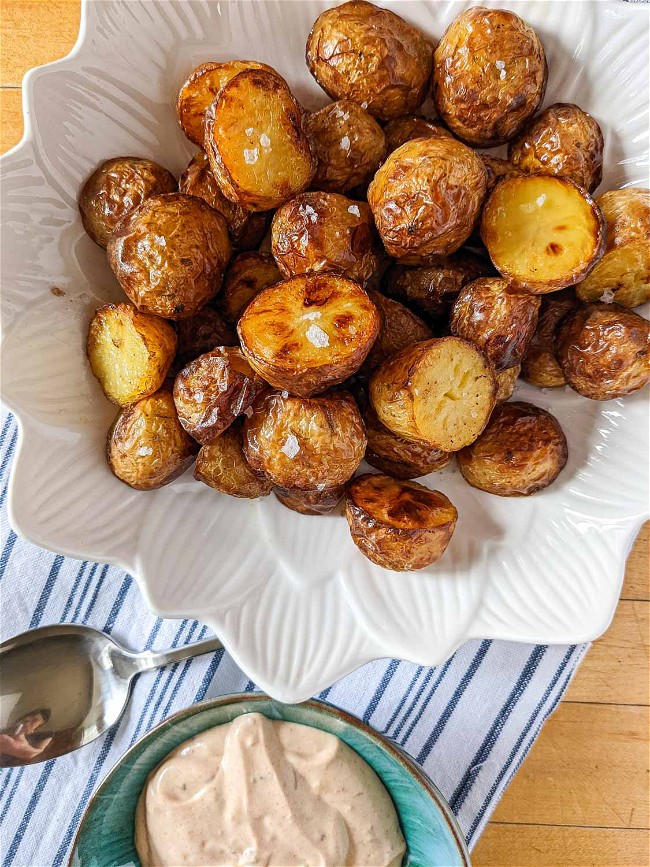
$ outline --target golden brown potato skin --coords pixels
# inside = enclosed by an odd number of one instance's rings
[[[179,193],[150,197],[121,222],[109,242],[107,253],[110,265],[127,296],[139,309],[170,319],[179,320],[191,317],[220,290],[226,265],[231,255],[231,246],[224,218],[200,199]]]
[[[364,290],[356,283],[338,275],[323,272],[296,276],[264,290],[253,299],[239,319],[238,330],[242,348],[253,368],[270,384],[300,396],[308,397],[341,382],[357,371],[367,356],[379,332],[380,315]]]
[[[521,170],[515,167],[513,163],[501,158],[495,157],[485,154],[480,154],[482,160],[487,170],[487,189],[489,194],[501,178],[516,176],[522,174]]]
[[[595,301],[604,296],[603,300],[608,298],[627,307],[635,307],[650,301],[650,190],[638,188],[625,188],[604,193],[595,200],[602,210],[606,223],[605,254],[582,283],[577,287],[577,294],[583,301]]]
[[[393,433],[379,421],[372,407],[368,405],[363,413],[366,427],[367,445],[365,459],[369,464],[384,473],[398,479],[410,479],[417,478],[442,469],[449,464],[451,457],[450,453],[418,443],[407,440]]]
[[[368,200],[381,238],[388,253],[404,264],[425,264],[434,256],[446,256],[456,251],[469,236],[479,215],[486,191],[487,173],[482,161],[474,151],[452,138],[430,137],[408,141],[391,154],[377,172],[368,190]]]
[[[175,355],[177,344],[177,337],[171,324],[158,317],[139,312],[133,305],[126,303],[104,305],[95,312],[88,331],[86,350],[92,372],[98,380],[107,399],[121,406],[126,406],[158,390],[162,385]]]
[[[103,162],[86,181],[79,195],[79,208],[83,226],[88,234],[99,246],[106,248],[109,240],[117,225],[122,219],[138,207],[148,197],[177,191],[178,187],[176,180],[169,171],[151,160],[134,157],[116,157]]]
[[[563,318],[575,310],[579,305],[573,290],[567,289],[543,297],[535,333],[522,362],[522,377],[529,383],[541,388],[561,387],[567,383],[556,357],[556,333]]]
[[[496,373],[496,382],[497,386],[496,397],[496,404],[501,403],[509,399],[513,394],[517,379],[520,373],[521,365],[516,366],[505,369]]]
[[[584,306],[565,318],[560,326],[557,336],[557,358],[568,383],[574,390],[586,397],[596,400],[610,400],[633,392],[645,386],[650,380],[650,324],[636,313],[617,304],[592,303]]]
[[[251,406],[255,397],[264,387],[264,383],[251,368],[239,347],[219,347],[192,361],[181,370],[175,379],[173,393],[174,401],[181,425],[195,440],[204,445],[212,441],[231,425],[234,420]]]
[[[366,474],[357,477],[348,486],[346,498],[346,515],[353,541],[366,557],[383,568],[400,571],[409,571],[423,568],[438,560],[446,549],[454,531],[457,519],[457,510],[445,495],[412,481],[398,481],[386,475]]]
[[[603,149],[604,145],[602,132],[597,122],[575,104],[557,103],[546,109],[530,121],[516,140],[511,142],[508,149],[509,161],[524,172],[540,172],[567,177],[590,192],[595,191],[602,179]]]
[[[196,460],[194,475],[196,479],[221,492],[236,497],[253,499],[269,495],[273,484],[262,475],[254,473],[245,458],[242,448],[242,426],[238,420],[212,442],[201,447]]]
[[[496,407],[485,430],[475,442],[457,454],[458,465],[465,480],[473,487],[503,497],[531,495],[551,484],[557,477],[567,462],[568,452],[566,438],[555,416],[526,402],[508,402]]]
[[[349,99],[357,103],[382,121],[415,112],[425,99],[431,75],[433,56],[433,45],[420,32],[397,15],[363,0],[353,0],[340,6],[326,10],[315,22],[307,40],[306,59],[310,72],[326,93],[334,100]]]
[[[308,187],[316,171],[316,158],[305,130],[303,112],[284,80],[274,73],[263,70],[248,70],[238,74],[225,85],[206,115],[204,144],[212,171],[224,195],[230,200],[251,211],[264,211],[276,208]]]
[[[412,115],[396,118],[388,122],[384,129],[387,145],[387,154],[391,153],[406,142],[414,139],[440,136],[445,137],[452,137],[450,132],[443,127],[427,120],[423,117]]]
[[[178,348],[172,371],[176,373],[189,362],[210,351],[217,347],[238,345],[238,338],[232,326],[224,320],[220,313],[212,307],[206,306],[191,318],[183,320],[177,323],[176,331],[178,340]]]
[[[262,241],[270,224],[272,214],[268,212],[256,212],[248,211],[226,198],[223,194],[211,170],[206,154],[201,150],[193,158],[181,176],[178,187],[182,193],[201,198],[212,208],[222,214],[226,221],[233,246],[240,250],[249,250],[257,248]]]
[[[547,65],[543,47],[535,31],[514,13],[504,9],[489,9],[478,6],[467,9],[450,24],[439,43],[434,55],[433,96],[440,116],[455,135],[473,145],[491,147],[512,139],[541,104],[546,90]]]
[[[381,318],[381,324],[378,336],[369,354],[361,368],[361,372],[368,375],[390,357],[402,349],[415,343],[432,338],[433,334],[430,328],[424,321],[399,302],[386,297],[379,292],[368,290],[368,295],[380,314]]]
[[[274,491],[276,497],[286,507],[301,514],[308,515],[320,515],[332,513],[339,504],[345,493],[345,484],[321,490],[306,491],[295,489],[276,487]]]
[[[271,254],[251,251],[237,255],[230,262],[224,281],[223,291],[220,297],[220,306],[228,320],[234,324],[238,321],[244,310],[251,300],[264,289],[282,280],[282,276]]]
[[[309,491],[331,489],[346,482],[354,473],[364,456],[366,441],[364,423],[355,402],[350,394],[341,390],[335,390],[319,397],[309,399],[289,396],[285,393],[271,392],[260,396],[253,406],[254,412],[244,423],[244,453],[254,471],[263,473],[281,488]]]
[[[165,388],[121,410],[109,432],[107,442],[107,460],[112,471],[119,479],[137,490],[151,490],[167,484],[182,474],[192,462],[198,447],[179,422],[171,393]]]
[[[498,278],[483,278],[470,283],[461,291],[454,304],[451,317],[451,332],[472,342],[482,349],[496,372],[519,365],[535,331],[540,305],[539,297],[509,292],[508,282]]]
[[[306,117],[305,126],[314,148],[318,163],[312,185],[315,189],[338,193],[346,193],[355,187],[369,182],[386,155],[386,135],[375,119],[355,102],[345,99],[330,104]]]
[[[321,192],[306,192],[292,199],[276,211],[272,222],[271,239],[272,252],[279,269],[285,277],[311,272],[326,271],[339,273],[363,285],[377,275],[381,264],[381,248],[368,204],[354,201],[337,193]]]

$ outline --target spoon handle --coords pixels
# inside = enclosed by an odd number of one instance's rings
[[[134,674],[152,670],[190,658],[222,649],[223,645],[217,637],[203,641],[192,643],[168,650],[159,652],[147,651],[139,653],[127,654],[134,668]]]

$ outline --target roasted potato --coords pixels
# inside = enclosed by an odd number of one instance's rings
[[[194,473],[196,479],[221,492],[236,497],[253,499],[269,495],[273,486],[271,482],[262,475],[254,472],[244,456],[242,448],[242,433],[240,421],[236,421],[215,439],[208,444],[201,447],[197,456]]]
[[[311,399],[290,396],[285,393],[272,392],[261,395],[255,403],[252,414],[244,422],[244,454],[254,471],[263,473],[281,488],[309,492],[331,489],[346,482],[355,472],[364,456],[366,441],[363,420],[352,396],[345,391],[337,390]]]
[[[118,223],[140,205],[147,198],[161,194],[175,192],[178,188],[176,180],[169,171],[151,160],[134,157],[117,157],[103,162],[92,174],[85,183],[79,195],[79,208],[83,227],[88,234],[99,246],[106,248],[109,240]]]
[[[517,379],[521,370],[521,365],[518,365],[499,371],[495,375],[497,388],[496,395],[496,404],[501,403],[509,399],[513,394]]]
[[[556,418],[545,410],[524,402],[501,403],[495,409],[485,430],[477,440],[457,454],[458,465],[465,480],[473,487],[500,496],[528,496],[550,485],[557,477],[567,462],[568,450],[566,438]]]
[[[255,212],[246,210],[239,205],[232,202],[224,196],[211,170],[206,154],[201,150],[193,158],[181,176],[179,186],[181,192],[201,198],[215,210],[222,214],[226,221],[233,246],[240,250],[250,250],[259,247],[270,225],[272,214],[268,212]]]
[[[222,63],[206,62],[195,68],[180,90],[177,102],[177,113],[181,128],[188,139],[200,147],[204,147],[204,121],[207,111],[225,85],[240,72],[251,69],[264,70],[281,78],[275,70],[265,64],[254,61],[245,61],[235,60]]]
[[[316,170],[316,158],[304,128],[303,112],[285,82],[272,72],[264,70],[248,70],[238,74],[225,85],[207,112],[205,127],[205,147],[212,171],[224,195],[230,200],[251,211],[264,211],[276,208],[308,187]]]
[[[223,291],[220,297],[220,305],[227,319],[235,324],[250,301],[264,289],[282,280],[282,276],[271,254],[254,252],[246,252],[234,257],[231,261],[225,276]]]
[[[368,202],[372,210],[378,230],[387,252],[404,264],[425,264],[434,256],[446,256],[456,251],[469,236],[478,217],[486,191],[487,173],[482,161],[474,151],[452,138],[432,137],[408,141],[391,154],[377,172],[368,190]]]
[[[487,170],[487,189],[490,193],[496,185],[498,181],[505,177],[514,177],[523,174],[521,170],[517,168],[510,162],[504,159],[485,154],[479,154]]]
[[[535,296],[510,292],[507,281],[497,278],[482,278],[467,284],[458,296],[452,311],[450,325],[452,334],[470,341],[482,349],[496,372],[519,365],[535,331],[541,300]]]
[[[500,180],[484,205],[481,222],[481,236],[494,265],[501,275],[517,289],[536,294],[551,292],[580,282],[601,257],[604,249],[604,220],[600,209],[588,193],[566,178],[543,175],[524,175]]]
[[[372,406],[379,420],[394,433],[407,439],[426,444],[443,451],[456,451],[474,441],[484,428],[495,404],[496,384],[494,373],[486,358],[480,350],[468,341],[452,336],[422,342],[406,348],[383,363],[370,380],[369,393]]]
[[[123,290],[138,309],[170,319],[179,320],[191,317],[220,290],[226,265],[231,255],[231,247],[224,218],[200,199],[179,193],[150,197],[121,222],[110,239],[107,251],[109,262]]]
[[[387,154],[391,153],[403,144],[414,139],[440,136],[445,137],[452,137],[450,132],[443,127],[416,115],[410,115],[404,117],[396,118],[388,122],[384,129],[387,145]]]
[[[232,424],[235,419],[249,408],[256,396],[265,386],[261,379],[252,369],[238,347],[219,347],[190,362],[181,370],[174,381],[173,396],[180,423],[191,436],[203,445],[211,442]]]
[[[120,406],[127,406],[157,391],[163,383],[173,360],[177,345],[177,337],[172,325],[159,317],[140,312],[130,303],[106,304],[95,312],[88,331],[86,350],[91,369],[108,400]]]
[[[567,383],[556,357],[556,333],[563,318],[576,309],[579,305],[573,289],[567,289],[543,297],[535,333],[522,361],[522,377],[531,384],[541,388],[561,387]]]
[[[353,0],[322,13],[314,24],[307,41],[306,58],[310,73],[333,100],[348,99],[359,104],[377,118],[387,120],[414,112],[420,107],[426,96],[431,74],[433,58],[433,46],[423,34],[391,11],[376,6],[364,0]]]
[[[508,149],[509,161],[524,172],[552,174],[568,178],[589,192],[593,192],[602,181],[603,145],[603,135],[598,123],[575,104],[557,103],[546,109],[530,121],[516,140],[511,142]]]
[[[191,318],[183,320],[177,323],[176,330],[178,341],[178,347],[172,370],[175,374],[189,362],[210,351],[217,347],[238,345],[238,339],[234,328],[224,320],[220,313],[212,307],[206,306]]]
[[[292,510],[305,515],[319,515],[328,514],[335,510],[339,504],[345,492],[345,483],[334,487],[307,491],[277,487],[273,490],[276,497],[283,505]]]
[[[317,169],[311,185],[316,189],[338,193],[346,193],[355,187],[369,182],[386,155],[386,136],[376,120],[358,104],[350,100],[339,100],[305,117],[305,125],[317,158]]]
[[[308,272],[325,271],[336,272],[363,285],[378,275],[381,264],[381,246],[374,225],[370,208],[364,202],[356,202],[337,193],[319,192],[306,192],[292,199],[276,211],[272,224],[271,237],[272,253],[281,272],[286,278]]]
[[[238,332],[243,350],[253,368],[270,384],[302,397],[308,397],[343,381],[358,369],[368,354],[379,332],[380,315],[364,290],[354,282],[337,275],[322,273],[296,276],[262,291],[251,301],[238,322]]]
[[[491,147],[513,139],[543,101],[547,82],[547,65],[543,47],[535,31],[512,11],[477,6],[465,10],[450,25],[442,36],[434,54],[433,95],[439,114],[454,135],[473,145]]]
[[[576,290],[579,298],[585,301],[615,301],[623,306],[632,308],[643,304],[650,300],[650,189],[626,188],[605,193],[596,200],[602,211],[606,222],[605,254]]]
[[[450,313],[456,296],[466,284],[481,277],[485,277],[493,273],[490,263],[465,250],[461,250],[449,257],[433,257],[428,265],[419,267],[410,267],[398,265],[391,266],[382,279],[382,292],[411,308],[428,322],[436,324]]]
[[[192,462],[198,447],[179,422],[171,393],[167,389],[162,389],[121,410],[109,432],[107,442],[107,459],[112,472],[122,481],[138,490],[151,490],[167,484],[183,473]]]
[[[386,475],[365,474],[355,478],[348,487],[346,495],[346,514],[353,542],[368,559],[383,568],[400,571],[409,571],[423,568],[437,561],[445,551],[454,531],[457,519],[457,510],[445,495],[412,481],[398,481]]]
[[[405,439],[393,433],[379,421],[372,407],[368,404],[363,415],[366,428],[367,443],[365,459],[371,466],[397,479],[410,479],[420,477],[444,468],[451,461],[451,454],[447,452]]]
[[[362,373],[368,375],[387,359],[402,349],[413,344],[433,337],[432,331],[426,323],[402,304],[375,291],[369,290],[368,295],[380,314],[381,322],[379,333],[372,348],[361,369]]]
[[[640,389],[650,381],[650,324],[639,315],[617,304],[592,303],[580,308],[563,319],[556,337],[557,358],[568,384],[576,391],[586,397],[596,400],[607,400],[617,398]]]

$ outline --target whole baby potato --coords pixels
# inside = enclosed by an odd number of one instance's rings
[[[397,301],[386,297],[379,292],[369,290],[368,295],[380,314],[381,322],[379,333],[367,358],[361,368],[361,372],[367,375],[382,364],[385,360],[404,348],[418,342],[432,338],[433,334],[428,325],[414,313]]]
[[[494,411],[486,428],[475,442],[457,454],[458,465],[465,480],[473,487],[500,496],[528,496],[550,485],[557,477],[567,462],[568,450],[566,438],[555,416],[542,409],[525,402],[509,402],[498,405]]]
[[[567,177],[588,191],[593,192],[601,182],[604,145],[602,131],[594,119],[576,105],[567,103],[556,103],[546,109],[530,121],[515,141],[511,142],[508,149],[509,161],[522,171],[531,173],[540,172]]]
[[[512,395],[514,391],[517,379],[521,370],[521,365],[517,365],[512,367],[496,372],[495,376],[497,388],[496,395],[496,404],[501,403],[509,399]]]
[[[482,278],[470,283],[462,289],[454,304],[450,325],[452,333],[472,342],[483,350],[496,372],[519,365],[535,331],[541,299],[534,296],[510,292],[507,281],[497,278]]]
[[[318,397],[306,398],[289,396],[284,392],[271,392],[260,396],[254,405],[252,415],[246,418],[244,425],[244,453],[254,471],[263,473],[281,488],[305,491],[328,490],[344,483],[354,474],[364,456],[366,441],[364,424],[356,403],[350,394],[340,389]]]
[[[164,388],[124,408],[118,415],[109,432],[107,442],[107,460],[112,471],[121,481],[138,490],[151,490],[169,483],[183,473],[192,462],[198,447],[179,422],[171,393]]]
[[[645,386],[650,380],[650,323],[637,314],[617,304],[606,304],[597,302],[585,305],[563,319],[556,337],[557,359],[569,385],[583,396],[596,400],[610,400],[633,392]]]
[[[79,208],[83,226],[88,234],[99,246],[106,248],[113,232],[120,221],[138,207],[146,198],[161,194],[175,192],[178,188],[176,180],[169,171],[151,160],[134,157],[116,157],[103,162],[86,181],[79,196]]]
[[[346,514],[353,542],[370,561],[384,568],[399,571],[410,571],[426,567],[440,558],[446,549],[454,531],[457,519],[457,510],[446,496],[438,491],[433,491],[416,482],[396,480],[386,475],[364,474],[354,479],[348,487],[346,498]]]
[[[353,188],[369,182],[386,155],[386,136],[376,120],[358,104],[350,100],[339,100],[305,117],[305,125],[317,158],[317,169],[311,185],[316,189],[339,193],[346,193]]]
[[[239,347],[219,347],[190,362],[176,376],[173,391],[174,401],[180,422],[184,429],[201,444],[208,444],[230,426],[235,419],[249,408],[257,394],[264,388],[264,383],[250,367]]]
[[[250,250],[258,247],[266,234],[272,216],[270,212],[255,212],[246,210],[228,199],[224,196],[211,170],[206,154],[202,150],[195,155],[179,180],[179,188],[182,193],[201,198],[212,208],[222,214],[226,221],[233,246],[240,250]]]
[[[442,469],[450,463],[451,454],[426,445],[408,440],[393,433],[379,421],[372,407],[368,404],[363,415],[366,428],[367,443],[365,461],[380,471],[398,479],[408,479],[417,478]]]
[[[487,186],[488,192],[491,192],[498,181],[505,177],[510,177],[517,176],[523,173],[521,169],[517,168],[513,163],[507,160],[486,154],[480,154],[482,160],[486,168],[488,177]]]
[[[271,254],[251,251],[237,255],[230,262],[224,281],[223,291],[220,298],[220,305],[227,319],[232,323],[236,323],[246,307],[254,297],[264,289],[282,280],[282,276]]]
[[[531,384],[541,388],[561,387],[567,383],[556,356],[556,335],[560,324],[567,315],[579,307],[573,288],[543,296],[535,333],[522,361],[522,377]]]
[[[319,489],[305,491],[293,488],[275,487],[274,492],[278,500],[286,507],[301,514],[310,515],[319,515],[328,514],[336,509],[345,493],[345,483],[331,488]]]
[[[262,211],[276,208],[308,187],[316,170],[316,159],[304,127],[303,112],[285,82],[272,72],[261,70],[248,70],[239,73],[225,85],[209,109],[206,118],[204,144],[212,170],[223,193],[230,200],[249,210]]]
[[[219,312],[210,306],[206,306],[190,318],[178,322],[176,326],[176,332],[178,340],[178,347],[172,372],[176,373],[189,362],[218,347],[238,345],[238,339],[233,327],[225,321]]]
[[[194,473],[196,479],[221,492],[236,497],[252,499],[269,495],[272,489],[272,483],[261,474],[255,473],[247,462],[242,450],[242,425],[238,420],[208,444],[202,446],[197,456]]]
[[[363,285],[377,275],[381,265],[381,248],[369,206],[362,202],[355,202],[337,193],[319,192],[306,192],[292,199],[275,212],[271,232],[271,248],[278,267],[285,277],[311,272],[324,271],[336,272]]]
[[[474,151],[452,138],[431,137],[407,142],[391,154],[377,172],[368,190],[368,200],[381,238],[388,253],[403,264],[425,264],[434,256],[446,256],[456,251],[470,235],[478,217],[486,191],[487,173],[484,164]]]
[[[391,11],[376,6],[364,0],[353,0],[322,13],[314,24],[307,40],[306,59],[310,71],[323,90],[334,100],[349,99],[359,104],[380,120],[387,120],[414,112],[420,107],[426,97],[432,70],[433,46],[423,34]]]
[[[443,127],[416,115],[410,115],[391,120],[386,124],[384,131],[387,143],[387,154],[391,153],[406,142],[418,138],[424,138],[440,136],[445,137],[452,137],[450,132]]]
[[[110,239],[107,251],[109,262],[123,290],[138,309],[170,319],[185,319],[191,317],[220,290],[226,265],[231,255],[231,247],[224,218],[200,199],[179,193],[150,197],[122,221]]]
[[[512,11],[476,6],[463,11],[450,25],[442,36],[434,55],[433,95],[439,114],[454,135],[473,145],[491,147],[513,139],[528,119],[536,112],[544,97],[547,80],[547,65],[543,47],[535,31]]]

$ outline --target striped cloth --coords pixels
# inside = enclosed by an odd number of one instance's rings
[[[382,660],[366,665],[325,691],[321,697],[347,710],[397,741],[420,763],[448,799],[471,846],[476,842],[496,803],[524,759],[549,714],[556,708],[587,646],[533,646],[485,640],[467,642],[441,667],[427,668],[396,660]],[[256,687],[223,651],[140,676],[121,724],[100,739],[73,754],[35,766],[0,770],[0,863],[5,867],[60,867],[66,863],[73,836],[91,794],[127,748],[160,720],[192,703],[231,692],[252,690]],[[162,649],[200,640],[210,635],[208,628],[193,620],[162,620],[148,611],[133,578],[116,568],[55,556],[18,539],[8,525],[6,509],[7,481],[18,432],[13,418],[6,414],[0,419],[0,592],[2,596],[0,634],[3,640],[26,629],[57,622],[83,622],[111,634],[129,649]]]

